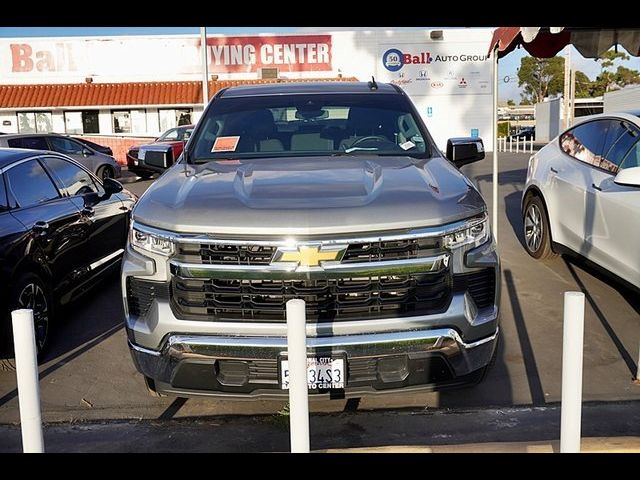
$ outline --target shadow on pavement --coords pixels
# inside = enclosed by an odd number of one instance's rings
[[[638,366],[633,358],[624,345],[584,284],[580,279],[575,270],[574,266],[578,267],[584,270],[588,273],[597,277],[602,281],[610,285],[620,293],[639,314],[640,312],[640,305],[637,294],[628,291],[626,287],[620,285],[609,277],[595,269],[587,265],[584,261],[566,256],[562,257],[572,277],[584,295],[586,300],[593,310],[596,316],[611,339],[621,357],[627,366],[634,380],[637,373]]]
[[[545,405],[545,398],[533,350],[520,303],[517,293],[512,273],[510,269],[504,269],[504,275],[505,283],[512,309],[515,324],[522,354],[533,406],[541,406]]]
[[[120,294],[119,268],[105,277],[101,283],[82,297],[69,305],[58,309],[55,322],[51,326],[49,346],[42,359],[41,365],[54,360],[55,362],[43,369],[39,376],[41,380],[105,340],[123,328],[123,313]],[[17,397],[17,390],[14,388],[0,398],[0,406]],[[15,378],[12,373],[12,384]]]

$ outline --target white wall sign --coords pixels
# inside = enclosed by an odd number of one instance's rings
[[[434,42],[428,43],[394,44],[379,44],[379,59],[380,65],[378,69],[380,80],[400,85],[409,95],[447,95],[492,94],[491,73],[492,63],[487,57],[486,50],[481,43],[457,43],[449,42],[440,44]]]

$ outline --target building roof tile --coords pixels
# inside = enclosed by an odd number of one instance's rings
[[[185,105],[202,103],[202,84],[198,81],[177,81],[173,82],[98,83],[66,84],[48,84],[0,85],[0,108],[36,108],[133,105]],[[322,81],[354,81],[356,78],[331,78],[327,79],[275,79],[253,80],[225,80],[209,82],[209,94],[210,98],[221,89],[234,86],[279,83],[292,83]]]

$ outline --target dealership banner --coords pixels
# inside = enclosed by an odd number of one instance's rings
[[[275,67],[282,71],[331,71],[331,35],[306,35],[304,36],[276,36],[268,37],[264,36],[242,37],[235,36],[223,37],[211,37],[207,38],[209,65],[209,71],[226,73],[235,72],[253,72],[264,67]]]
[[[400,85],[409,95],[441,95],[492,94],[492,63],[486,54],[486,46],[480,43],[457,43],[451,42],[443,43],[432,42],[428,43],[396,44],[380,44],[377,72],[380,80]]]
[[[21,83],[62,80],[68,78],[95,76],[114,77],[121,76],[131,81],[152,75],[163,78],[195,74],[202,72],[202,61],[199,38],[194,36],[150,37],[133,37],[22,39],[0,39],[0,83],[14,80]],[[332,35],[316,35],[229,36],[225,37],[211,36],[207,38],[207,51],[210,73],[232,73],[255,72],[264,67],[277,67],[281,72],[332,71]]]

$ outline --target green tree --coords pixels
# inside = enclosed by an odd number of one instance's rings
[[[507,101],[507,105],[510,106],[515,106],[515,102],[511,99],[508,99]]]
[[[615,71],[612,71],[616,60],[626,61],[630,58],[626,53],[609,50],[601,55],[598,60],[601,66],[601,73],[594,81],[592,87],[592,95],[597,96],[602,95],[606,92],[616,88],[621,88],[628,85],[640,83],[640,72],[623,66],[619,65]]]
[[[592,91],[594,87],[594,82],[591,81],[586,74],[581,71],[575,71],[575,84],[576,82],[575,91],[575,98],[589,98],[593,96]]]
[[[524,95],[522,95],[522,98],[520,102],[520,105],[531,105],[532,103],[529,99],[524,97]]]
[[[523,57],[518,72],[518,86],[523,87],[523,98],[532,102],[542,102],[545,97],[562,92],[564,79],[564,58],[556,56],[551,58],[544,59],[540,59],[533,57]]]

